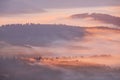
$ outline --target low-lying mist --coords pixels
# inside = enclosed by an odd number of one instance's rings
[[[52,80],[120,80],[120,60],[120,48],[119,50],[120,44],[120,30],[118,29],[99,27],[98,29],[97,27],[91,28],[82,28],[63,25],[36,25],[33,24],[29,25],[11,25],[0,27],[0,57],[0,80]],[[82,57],[79,59],[83,62],[85,62],[93,64],[98,64],[100,65],[95,66],[91,66],[91,65],[87,66],[83,65],[82,67],[80,66],[65,66],[45,65],[38,65],[42,63],[36,61],[35,63],[30,63],[20,59],[22,57],[35,57],[33,56],[52,57]],[[74,63],[70,63],[68,64],[72,64]]]

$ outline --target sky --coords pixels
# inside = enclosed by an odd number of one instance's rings
[[[119,25],[108,23],[103,22],[103,21],[91,19],[92,18],[86,18],[74,19],[68,18],[71,16],[77,14],[89,13],[94,13],[109,14],[110,16],[119,17],[120,17],[120,0],[50,0],[52,1],[48,0],[0,0],[0,25],[11,24],[15,24],[20,23],[18,24],[33,23],[50,24],[65,24],[69,25],[84,26],[90,27],[93,26],[107,26],[118,27]],[[87,21],[87,25],[86,23]]]

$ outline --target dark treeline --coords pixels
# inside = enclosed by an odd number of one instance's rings
[[[3,41],[11,44],[20,45],[41,45],[39,46],[47,45],[52,42],[54,41],[69,40],[76,40],[76,38],[80,40],[83,38],[86,33],[85,28],[81,27],[76,27],[65,25],[47,24],[12,24],[10,25],[4,25],[0,27],[0,41]]]

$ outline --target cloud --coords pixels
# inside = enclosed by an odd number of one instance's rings
[[[120,5],[120,1],[116,0],[112,1],[114,0],[70,0],[72,1],[68,0],[50,0],[52,1],[48,0],[36,0],[32,1],[34,0],[29,0],[31,4],[32,3],[34,5],[38,5],[39,7],[46,8],[64,8],[79,7],[88,7],[103,6],[115,6]]]
[[[25,13],[41,12],[45,11],[43,9],[58,8],[66,8],[81,7],[89,7],[104,6],[118,6],[120,5],[120,1],[118,0],[113,0],[115,1],[111,0],[103,0],[105,1],[101,0],[70,0],[72,1],[66,0],[50,0],[52,1],[48,0],[0,0],[0,14],[16,14],[20,13],[18,14]]]
[[[97,13],[87,14],[89,13],[85,13],[81,14],[75,14],[70,16],[71,19],[80,19],[91,18],[96,21],[99,21],[104,23],[111,24],[118,26],[120,26],[120,17],[114,16],[107,14]]]
[[[33,4],[27,3],[26,1],[20,0],[22,1],[18,0],[0,0],[0,15],[3,15],[1,16],[6,15],[19,14],[33,13],[44,12],[45,12],[45,10],[39,7],[35,6],[31,5]]]

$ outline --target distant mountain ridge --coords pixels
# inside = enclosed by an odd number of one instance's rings
[[[18,45],[26,45],[41,46],[45,46],[51,44],[52,42],[59,41],[78,40],[82,40],[86,34],[89,34],[89,32],[87,32],[87,29],[93,30],[91,29],[105,30],[109,30],[120,31],[119,29],[110,28],[106,27],[83,27],[73,26],[63,25],[47,24],[23,24],[25,25],[19,24],[13,24],[11,25],[5,25],[0,27],[0,41],[3,41],[11,44]]]
[[[21,45],[41,45],[43,46],[48,44],[52,42],[58,40],[56,41],[63,40],[75,40],[77,38],[82,39],[82,38],[85,34],[86,32],[84,28],[78,27],[73,27],[65,25],[49,25],[45,24],[47,25],[43,24],[27,24],[25,25],[17,24],[15,25],[8,25],[0,27],[0,41],[4,41],[10,43],[10,44]]]

